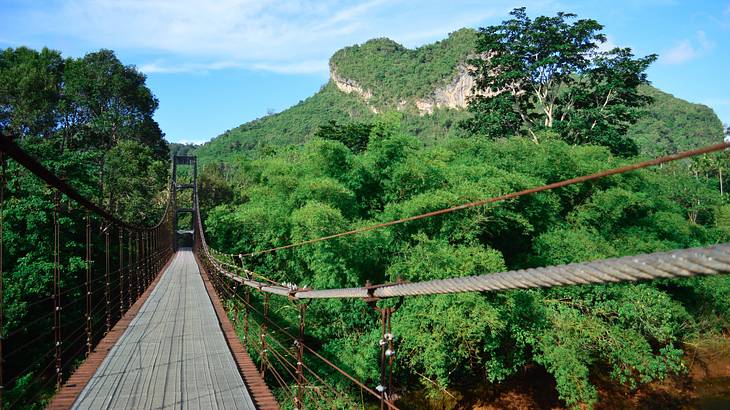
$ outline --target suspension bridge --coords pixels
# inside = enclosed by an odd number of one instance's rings
[[[0,395],[21,384],[31,386],[17,397],[0,397],[0,403],[6,408],[25,408],[51,392],[55,392],[46,407],[54,409],[98,409],[218,408],[251,409],[357,407],[336,387],[326,382],[317,369],[325,368],[362,393],[362,402],[390,409],[398,408],[398,390],[392,372],[397,355],[397,336],[392,333],[390,321],[405,297],[465,292],[493,292],[518,289],[708,275],[730,272],[730,244],[726,244],[586,262],[415,283],[365,284],[361,287],[341,289],[310,289],[277,282],[247,267],[246,258],[484,205],[726,149],[730,144],[719,144],[415,216],[248,254],[230,256],[208,246],[198,204],[196,157],[180,156],[174,157],[169,195],[163,217],[153,226],[132,225],[94,204],[16,145],[10,138],[0,135],[0,208],[5,202],[7,162],[12,161],[47,185],[52,203],[53,275],[49,296],[25,306],[38,315],[0,338]],[[308,343],[306,320],[307,305],[313,299],[356,299],[378,311],[381,338],[374,348],[380,351],[379,383],[367,383],[348,373]],[[298,326],[283,326],[273,320],[270,308],[273,297],[297,310]],[[83,276],[67,278],[60,260],[73,251],[83,263]],[[9,245],[3,238],[3,224],[0,218],[0,301],[4,301],[3,290],[12,279],[3,277],[3,249]],[[73,231],[83,245],[72,249],[61,243],[62,229],[72,230],[68,222],[61,223],[62,218],[72,221]],[[178,181],[178,167],[190,167],[191,180]],[[18,361],[21,351],[32,358],[30,363]],[[5,305],[0,303],[0,325],[2,329]],[[52,324],[44,333],[37,329],[44,323]],[[182,221],[191,221],[192,226],[182,227]],[[394,303],[382,303],[393,297]]]

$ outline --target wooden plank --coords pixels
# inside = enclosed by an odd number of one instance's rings
[[[155,277],[150,285],[124,315],[115,325],[108,334],[103,337],[80,367],[76,369],[66,382],[56,393],[46,408],[54,410],[60,410],[69,409],[73,404],[80,393],[81,393],[113,347],[124,333],[158,283],[162,275],[160,274],[166,270],[172,262],[174,255],[172,255]]]
[[[221,327],[224,333],[226,341],[232,353],[241,375],[257,408],[267,410],[278,410],[279,406],[274,396],[261,376],[257,367],[248,354],[228,317],[226,312],[208,275],[196,254],[196,260],[208,294],[213,305]]]
[[[89,380],[79,393],[65,393],[59,396],[59,408],[89,409],[94,408],[134,409],[171,408],[230,409],[252,410],[256,408],[241,377],[218,320],[216,312],[190,250],[181,250],[155,283],[154,290],[148,293],[145,303],[137,309],[137,315],[130,320],[122,335],[113,343],[107,342],[107,355],[101,364],[97,364],[95,373],[86,368],[83,372]]]

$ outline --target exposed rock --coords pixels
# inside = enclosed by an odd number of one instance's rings
[[[475,84],[475,80],[470,74],[466,65],[462,64],[458,66],[458,70],[456,75],[449,84],[436,88],[430,96],[422,99],[411,100],[410,104],[414,104],[420,115],[431,114],[437,108],[463,109],[467,107],[467,100],[473,93],[473,88]],[[366,104],[373,96],[371,89],[365,89],[353,80],[345,78],[339,75],[334,67],[331,67],[330,73],[330,77],[339,90],[347,94],[355,93],[361,97]],[[399,111],[405,111],[409,103],[407,100],[400,100],[395,108]],[[372,112],[379,113],[378,109],[369,103],[368,105]],[[493,95],[497,93],[479,93],[482,95]]]
[[[454,109],[462,109],[467,107],[467,101],[469,97],[473,95],[473,89],[475,84],[475,80],[469,73],[467,66],[462,64],[458,68],[458,73],[448,85],[435,89],[431,96],[424,99],[415,100],[415,103],[421,115],[433,113],[433,109],[444,107]],[[480,95],[490,96],[497,94],[490,92],[479,92]]]
[[[354,92],[361,96],[366,103],[372,97],[372,91],[368,89],[369,90],[364,90],[358,83],[353,80],[347,79],[339,76],[333,67],[330,71],[330,77],[337,87],[337,88],[346,93],[349,94]]]

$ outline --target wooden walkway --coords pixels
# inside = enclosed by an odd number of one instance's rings
[[[142,308],[74,403],[74,409],[164,409],[168,408],[215,409],[255,409],[254,405],[227,344],[191,251],[179,251]]]

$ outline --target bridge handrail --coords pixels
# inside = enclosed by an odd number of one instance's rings
[[[144,226],[131,224],[114,216],[108,211],[85,197],[79,193],[72,187],[31,156],[20,147],[14,143],[11,137],[0,133],[0,150],[52,187],[75,201],[75,202],[109,222],[134,232],[147,231],[160,227],[165,222],[167,212],[170,206],[170,199],[167,200],[166,208],[157,224],[150,226]]]

